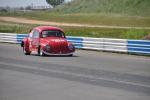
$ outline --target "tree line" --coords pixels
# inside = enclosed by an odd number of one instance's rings
[[[63,3],[65,0],[46,0],[46,2],[54,7],[55,7]]]

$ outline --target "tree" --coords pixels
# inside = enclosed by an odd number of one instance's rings
[[[65,0],[46,0],[46,2],[54,7],[63,3]]]
[[[0,12],[9,12],[4,8],[2,9],[0,9]]]
[[[29,10],[33,9],[32,8],[31,6],[28,6],[24,9]]]

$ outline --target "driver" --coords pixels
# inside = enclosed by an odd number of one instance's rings
[[[48,37],[48,32],[47,31],[43,31],[42,33],[42,37],[45,37],[43,38]]]

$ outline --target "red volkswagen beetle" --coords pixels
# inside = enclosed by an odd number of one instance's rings
[[[23,51],[25,55],[30,55],[32,51],[33,52],[36,52],[39,56],[50,55],[65,55],[72,56],[75,51],[75,48],[73,44],[69,42],[68,42],[62,29],[56,27],[48,26],[40,26],[33,28],[29,34],[29,35],[26,39],[25,37],[21,43],[22,48],[23,46]]]

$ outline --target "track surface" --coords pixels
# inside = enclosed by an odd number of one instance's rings
[[[77,50],[74,57],[61,57],[57,56],[41,57],[34,55],[27,56],[23,55],[22,50],[19,45],[11,44],[4,44],[0,43],[0,100],[150,100],[150,57],[137,56],[122,54],[116,54],[91,51]]]

